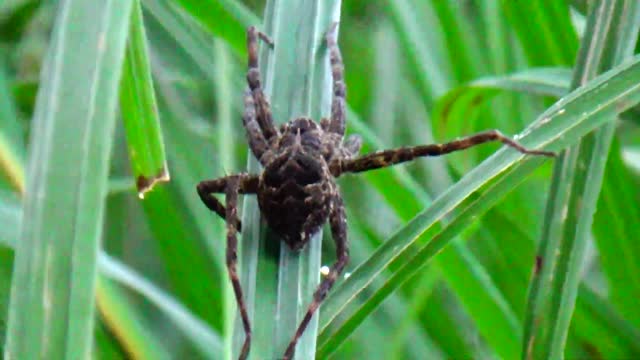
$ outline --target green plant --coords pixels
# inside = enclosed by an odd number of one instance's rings
[[[348,131],[364,136],[364,151],[446,140],[492,127],[519,136],[524,145],[566,152],[555,164],[489,145],[460,154],[382,170],[339,182],[346,197],[352,259],[345,278],[334,288],[297,353],[297,358],[535,358],[635,358],[640,356],[638,258],[639,138],[636,104],[640,101],[640,58],[633,57],[640,21],[640,10],[634,1],[554,2],[381,0],[363,3],[337,1],[249,1],[225,0],[63,1],[57,6],[33,0],[10,0],[0,4],[0,345],[6,358],[76,357],[119,358],[231,358],[242,331],[232,340],[236,311],[224,264],[224,225],[200,204],[194,186],[200,180],[245,170],[248,156],[240,121],[245,65],[245,29],[255,24],[276,39],[276,49],[262,58],[277,120],[304,111],[319,119],[327,95],[320,33],[331,18],[340,18],[340,43],[345,59],[349,104]],[[319,241],[301,257],[281,252],[259,235],[256,206],[247,201],[243,214],[255,220],[243,234],[242,275],[252,299],[255,335],[251,356],[282,352],[319,277],[318,266],[333,262],[332,243]],[[135,186],[170,175],[170,183],[156,183],[140,200]]]

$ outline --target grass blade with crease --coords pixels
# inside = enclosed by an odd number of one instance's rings
[[[561,154],[555,166],[551,193],[548,202],[538,255],[542,260],[542,269],[534,273],[529,297],[523,357],[528,359],[547,358],[559,359],[564,356],[565,344],[584,263],[587,244],[604,172],[607,156],[615,127],[615,123],[611,121],[597,131],[584,137],[580,142]],[[584,85],[598,73],[620,63],[633,53],[640,24],[640,6],[634,1],[604,1],[593,5],[587,24],[572,83],[573,89]],[[611,120],[618,114],[610,114]]]
[[[130,31],[120,87],[120,107],[126,131],[130,157],[137,189],[139,196],[143,197],[145,192],[151,190],[156,183],[169,180],[169,172],[167,168],[164,144],[162,137],[157,106],[151,76],[146,37],[141,8],[139,1],[134,1]]]
[[[298,253],[291,252],[285,245],[280,247],[279,266],[276,261],[278,250],[272,245],[280,242],[259,222],[259,211],[255,197],[246,197],[243,212],[243,225],[241,260],[241,277],[253,330],[251,358],[281,357],[311,301],[312,294],[319,283],[319,275],[322,233],[315,235],[305,249]],[[275,42],[273,51],[264,46],[260,57],[265,91],[271,102],[274,119],[279,122],[284,122],[300,116],[308,116],[317,119],[328,114],[332,86],[324,37],[331,23],[339,19],[340,1],[315,2],[296,0],[267,2],[263,29]],[[314,359],[317,319],[315,315],[297,346],[296,359]],[[245,336],[236,321],[234,348],[236,354]],[[249,168],[250,172],[258,172],[257,163],[252,159]]]
[[[60,3],[40,89],[32,127],[26,196],[24,203],[25,220],[16,250],[5,358],[12,359],[46,358],[67,359],[85,358],[91,353],[95,282],[105,196],[107,191],[107,173],[115,116],[118,83],[129,26],[130,1],[71,1]]]
[[[122,293],[111,288],[113,284],[119,284],[136,292],[165,313],[168,319],[172,320],[180,330],[196,344],[203,354],[211,358],[222,352],[222,341],[220,336],[201,320],[189,312],[187,308],[162,290],[155,286],[135,271],[115,259],[103,253],[99,255],[98,264],[101,277],[98,282],[96,292],[97,301],[104,317],[108,317],[109,327],[117,333],[124,349],[137,358],[160,358],[163,354],[157,350],[156,341],[134,319],[137,315],[123,299]],[[18,229],[22,222],[22,213],[18,203],[2,198],[0,204],[0,223],[11,225],[2,230]],[[14,231],[1,231],[0,236],[0,244],[12,248],[16,245],[19,234]]]
[[[414,245],[420,237],[431,238],[444,230],[440,223],[446,214],[457,213],[468,197],[496,179],[503,172],[524,157],[508,149],[503,149],[469,173],[434,202],[431,207],[419,215],[387,241],[364,263],[355,270],[350,277],[337,287],[325,302],[321,319],[320,351],[329,346],[329,341],[342,341],[357,324],[348,324],[349,319],[359,323],[365,314],[372,311],[387,294],[405,281],[447,244],[453,234],[449,234],[437,242],[433,240],[420,249],[416,249]],[[571,144],[595,128],[609,121],[611,116],[627,109],[640,101],[640,86],[634,81],[640,74],[640,58],[636,57],[633,62],[629,62],[599,77],[588,85],[567,95],[542,114],[521,139],[527,147],[560,149]],[[504,176],[502,186],[495,186],[495,193],[489,198],[494,202],[519,183],[542,163],[540,158],[529,158],[511,172],[511,178]],[[416,259],[387,281],[386,288],[368,289],[372,279],[399,258],[404,264],[410,259]],[[373,303],[348,307],[365,288],[370,291],[367,296]],[[335,330],[334,335],[324,332],[331,321],[338,321],[345,330],[345,334]],[[472,219],[487,209],[480,209],[474,214],[472,206],[467,215]],[[458,220],[454,215],[447,226],[452,227]],[[476,202],[477,206],[488,206],[480,202]],[[376,293],[381,297],[376,299]]]

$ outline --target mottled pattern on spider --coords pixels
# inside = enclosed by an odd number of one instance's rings
[[[297,342],[314,314],[348,261],[347,224],[344,207],[335,179],[345,173],[356,173],[389,166],[426,156],[437,156],[492,141],[499,141],[525,154],[553,156],[552,152],[529,150],[494,129],[442,144],[434,144],[380,151],[357,158],[361,143],[359,137],[352,136],[343,141],[345,130],[345,99],[346,93],[341,56],[335,37],[336,22],[326,34],[333,80],[333,93],[330,118],[322,118],[319,124],[306,117],[301,117],[275,128],[269,104],[261,87],[258,65],[258,37],[273,47],[271,39],[251,26],[247,33],[248,58],[247,89],[244,97],[245,111],[242,119],[250,148],[265,170],[259,175],[243,173],[200,182],[196,188],[204,204],[227,222],[227,246],[226,261],[245,332],[245,339],[239,358],[244,359],[248,356],[251,339],[251,329],[236,268],[237,260],[237,233],[242,227],[237,215],[237,194],[257,194],[261,213],[269,227],[294,251],[304,247],[312,236],[328,220],[336,246],[337,258],[327,276],[323,278],[304,317],[285,352],[283,359],[292,359]],[[211,193],[225,193],[225,208]]]

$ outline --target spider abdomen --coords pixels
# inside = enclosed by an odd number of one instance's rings
[[[262,215],[270,228],[287,243],[292,250],[299,250],[306,244],[311,236],[326,222],[330,209],[330,198],[326,195],[331,193],[333,186],[324,160],[320,158],[309,156],[300,150],[282,154],[272,162],[266,166],[259,185],[258,200]]]

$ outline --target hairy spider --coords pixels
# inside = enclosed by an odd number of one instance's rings
[[[292,359],[296,344],[313,315],[348,262],[347,224],[343,201],[334,180],[344,173],[356,173],[391,166],[425,156],[438,156],[492,141],[498,141],[525,154],[555,156],[553,152],[529,150],[496,130],[482,132],[446,143],[425,145],[380,151],[357,157],[361,144],[360,137],[352,136],[343,141],[345,130],[345,100],[346,90],[343,75],[343,65],[335,34],[336,22],[326,34],[333,80],[333,94],[330,118],[322,118],[319,124],[309,118],[301,117],[275,128],[269,104],[261,87],[258,65],[258,37],[272,46],[272,41],[264,34],[251,27],[247,31],[248,60],[247,89],[244,96],[245,111],[242,119],[250,149],[265,170],[259,175],[242,173],[200,182],[197,186],[197,192],[206,206],[227,222],[227,241],[226,262],[243,324],[245,338],[239,358],[244,359],[248,356],[251,338],[251,328],[237,271],[237,233],[242,228],[237,213],[238,194],[257,194],[259,207],[268,226],[293,250],[300,250],[328,219],[336,247],[337,259],[314,293],[312,302],[284,354],[284,359]],[[226,207],[215,197],[212,193],[225,193]]]

